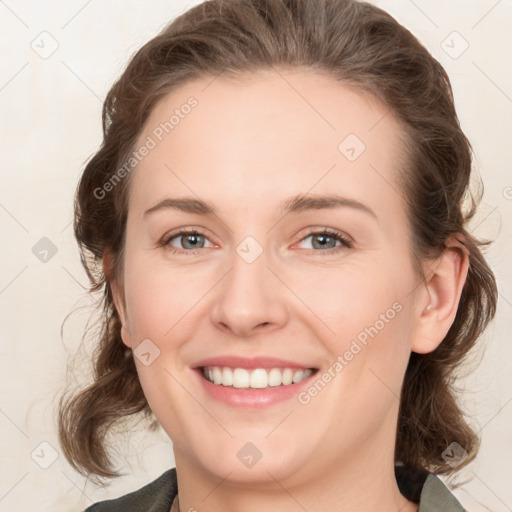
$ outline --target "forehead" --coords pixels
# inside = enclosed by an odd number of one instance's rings
[[[308,70],[284,70],[280,69],[243,75],[235,79],[224,76],[203,78],[188,82],[160,100],[153,109],[135,147],[149,143],[153,147],[138,164],[132,176],[131,199],[146,206],[167,193],[198,196],[219,201],[248,199],[265,196],[269,207],[274,198],[312,191],[316,193],[339,189],[353,195],[367,194],[369,198],[380,190],[382,208],[397,203],[397,176],[402,160],[402,148],[405,142],[403,130],[389,109],[373,96],[337,81],[328,75]]]

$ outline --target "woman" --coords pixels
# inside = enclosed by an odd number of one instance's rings
[[[462,415],[453,388],[453,373],[495,314],[497,290],[494,277],[480,251],[480,242],[465,229],[478,201],[465,210],[471,166],[471,147],[458,122],[449,80],[444,70],[412,34],[376,6],[349,0],[211,0],[189,10],[140,49],[109,93],[104,106],[104,143],[86,166],[77,191],[75,232],[93,289],[104,293],[104,319],[96,357],[94,382],[76,396],[61,400],[60,441],[67,458],[84,475],[109,478],[117,476],[104,437],[120,419],[139,412],[157,420],[173,442],[176,466],[138,492],[92,506],[87,510],[216,511],[433,511],[464,510],[436,475],[453,473],[475,458],[479,440]]]

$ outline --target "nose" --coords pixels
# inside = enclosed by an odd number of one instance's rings
[[[216,294],[211,313],[211,320],[219,329],[238,337],[248,337],[255,333],[268,332],[281,328],[287,323],[289,313],[287,302],[286,288],[283,284],[268,267],[268,261],[265,251],[254,261],[249,263],[236,253],[234,254],[232,267],[224,278],[214,289]]]

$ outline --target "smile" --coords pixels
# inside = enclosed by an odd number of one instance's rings
[[[296,368],[258,368],[252,369],[211,366],[201,367],[203,377],[210,382],[216,385],[237,388],[243,388],[262,389],[272,387],[285,386],[300,383],[318,370],[311,368],[298,369]]]

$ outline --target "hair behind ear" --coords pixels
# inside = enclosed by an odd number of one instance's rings
[[[411,353],[402,388],[397,431],[397,435],[400,440],[396,445],[395,458],[408,466],[416,468],[427,468],[434,473],[445,474],[454,473],[471,462],[476,457],[480,444],[478,436],[467,422],[464,414],[456,399],[455,379],[454,372],[464,360],[468,358],[471,350],[496,313],[497,289],[495,278],[480,250],[478,245],[488,245],[489,241],[479,241],[464,229],[461,242],[466,246],[469,262],[467,277],[463,287],[455,319],[443,340],[434,351],[425,354]],[[452,467],[442,456],[445,449],[453,442],[457,442],[467,452],[467,457],[456,467]]]
[[[120,336],[121,325],[116,311],[110,311],[109,321],[104,326],[104,331],[101,337],[100,345],[96,348],[94,363],[94,382],[76,395],[69,393],[62,396],[59,402],[58,429],[59,441],[66,458],[75,469],[85,476],[96,475],[100,477],[110,478],[120,476],[112,467],[110,455],[107,448],[106,439],[107,434],[116,424],[126,417],[142,412],[149,418],[152,414],[140,384],[131,350],[126,348]],[[87,459],[82,455],[88,454]]]

